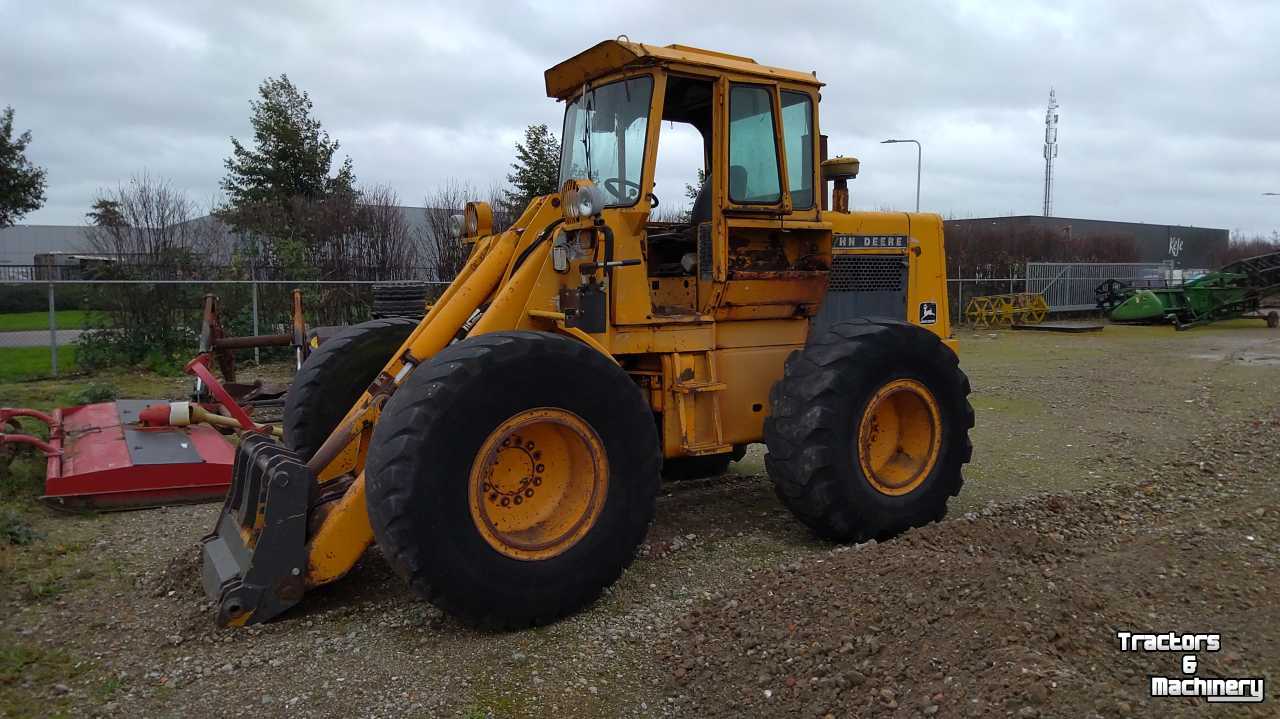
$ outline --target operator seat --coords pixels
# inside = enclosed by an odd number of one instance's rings
[[[729,196],[740,201],[749,198],[747,190],[748,180],[748,174],[746,168],[740,165],[732,165],[729,169]]]
[[[711,178],[709,173],[706,175],[693,204],[690,213],[690,224],[695,227],[704,222],[709,222],[711,218],[711,211],[710,207],[711,195]]]

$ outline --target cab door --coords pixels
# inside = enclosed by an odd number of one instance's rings
[[[716,202],[712,230],[699,238],[699,296],[702,311],[723,320],[781,318],[813,314],[821,300],[830,253],[830,227],[820,221],[816,205],[816,130],[812,94],[756,79],[722,79],[718,106],[716,171],[712,171]],[[785,111],[780,99],[784,91],[788,102]]]

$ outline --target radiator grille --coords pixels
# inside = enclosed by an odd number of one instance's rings
[[[904,267],[906,263],[902,255],[835,255],[829,277],[828,291],[837,292],[865,292],[902,291],[905,277]]]

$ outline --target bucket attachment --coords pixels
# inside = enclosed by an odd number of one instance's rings
[[[309,504],[316,485],[306,464],[292,452],[261,433],[246,434],[236,451],[231,486],[213,532],[202,540],[202,577],[207,596],[217,604],[217,623],[221,626],[236,626],[262,622],[275,617],[297,603],[303,596],[308,565],[307,534]]]

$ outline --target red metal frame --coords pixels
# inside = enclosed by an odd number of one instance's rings
[[[198,355],[189,362],[185,368],[187,372],[194,374],[203,382],[210,392],[239,423],[244,430],[264,432],[270,431],[253,422],[252,418],[238,405],[209,369],[210,355],[206,353]]]
[[[234,447],[215,428],[202,424],[179,427],[147,427],[139,423],[126,424],[119,403],[109,402],[57,409],[51,414],[23,408],[0,408],[0,427],[18,424],[12,420],[25,417],[37,420],[49,426],[49,441],[28,434],[0,433],[0,443],[26,444],[40,449],[46,456],[45,502],[57,508],[108,510],[223,498],[231,481]],[[234,400],[209,369],[210,354],[200,354],[185,369],[200,378],[216,400],[245,431],[269,432],[269,428],[257,424]]]
[[[49,426],[52,433],[55,422],[54,416],[35,410],[23,408],[12,408],[0,407],[0,427],[7,425],[17,427],[12,420],[19,417],[26,417],[36,419]],[[25,444],[37,447],[48,457],[61,454],[61,449],[32,435],[0,432],[0,444],[10,443],[19,444]]]
[[[53,410],[52,415],[24,408],[0,408],[0,424],[11,423],[14,418],[27,417],[48,424],[50,437],[48,443],[28,434],[0,434],[0,443],[27,444],[38,448],[46,455],[45,503],[60,509],[87,509],[104,510],[134,508],[165,504],[214,500],[224,497],[230,482],[235,448],[214,428],[205,425],[154,428],[130,427],[140,432],[178,434],[180,443],[189,443],[199,460],[190,462],[139,464],[133,461],[118,403],[108,402]]]

